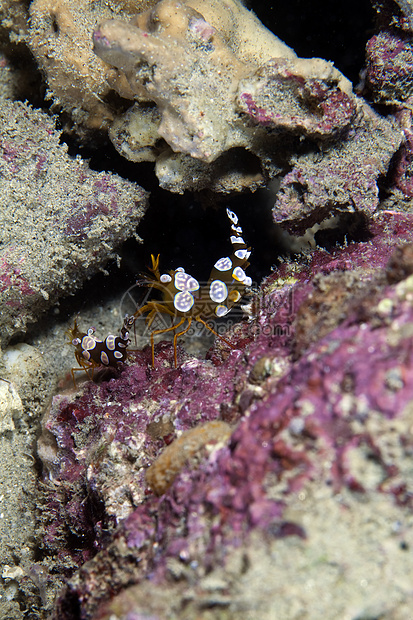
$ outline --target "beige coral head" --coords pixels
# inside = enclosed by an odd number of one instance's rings
[[[184,3],[174,0],[161,0],[151,9],[139,14],[131,23],[144,30],[153,34],[157,33],[163,35],[180,38],[185,36],[187,30],[192,19],[201,19],[206,23],[201,14]],[[216,31],[213,27],[209,26],[212,35]]]

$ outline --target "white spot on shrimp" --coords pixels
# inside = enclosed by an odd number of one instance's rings
[[[238,227],[233,225],[232,224],[231,229],[236,233],[242,234],[243,232],[241,227]]]
[[[118,350],[114,351],[114,357],[118,359],[124,358],[123,357],[123,353],[120,351],[116,351]]]
[[[224,258],[220,258],[215,264],[214,267],[219,271],[226,271],[230,270],[232,266],[232,262],[230,258],[228,257],[222,257]]]
[[[105,351],[102,351],[100,355],[101,362],[105,365],[109,365],[109,358]]]
[[[174,284],[177,289],[181,291],[195,291],[199,289],[199,282],[193,277],[186,273],[179,272],[175,274]]]
[[[232,275],[233,278],[238,281],[244,283],[247,277],[244,271],[241,267],[238,266],[233,270]]]
[[[87,350],[91,350],[95,348],[97,342],[99,341],[90,335],[86,335],[87,336],[84,336],[81,343],[82,349]],[[88,329],[88,334],[89,334],[90,329],[89,331]]]
[[[188,312],[192,307],[194,303],[194,299],[189,291],[179,291],[174,297],[174,306],[178,311],[183,312]]]
[[[238,222],[238,218],[236,214],[232,211],[227,208],[226,210],[228,218],[236,225]]]
[[[244,249],[239,249],[234,252],[234,255],[238,258],[244,260],[242,259],[246,259],[250,256],[250,252],[248,250]]]
[[[226,284],[220,280],[215,280],[211,282],[209,293],[210,297],[214,302],[219,303],[223,302],[227,298],[228,294],[228,290]]]
[[[236,244],[241,244],[246,245],[244,239],[240,236],[232,236],[231,235],[230,240],[233,245]]]
[[[218,305],[215,309],[215,313],[218,317],[222,317],[226,315],[229,311],[229,310],[226,306],[222,305]]]
[[[167,283],[171,282],[172,278],[169,274],[162,274],[160,277],[160,281],[163,283]]]
[[[115,348],[115,341],[116,339],[114,335],[108,335],[105,342],[108,350],[113,351]]]

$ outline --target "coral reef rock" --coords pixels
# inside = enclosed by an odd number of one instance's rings
[[[1,378],[0,383],[0,554],[1,559],[0,602],[0,617],[12,620],[19,620],[24,615],[39,612],[39,595],[31,580],[24,576],[26,570],[35,563],[34,543],[35,533],[35,520],[36,474],[33,457],[31,451],[34,439],[33,426],[24,410],[23,405],[15,385]]]
[[[391,159],[400,145],[402,137],[400,130],[364,105],[359,110],[358,120],[350,127],[347,135],[335,147],[325,149],[322,158],[317,152],[311,151],[294,158],[292,169],[282,178],[273,209],[274,220],[293,233],[302,233],[308,228],[336,214],[357,211],[372,214],[379,205],[379,189],[378,180],[387,173]]]
[[[132,89],[138,98],[155,102],[161,115],[157,131],[173,151],[183,153],[205,162],[212,162],[226,149],[237,146],[246,146],[250,140],[243,135],[243,124],[237,121],[233,103],[239,81],[251,72],[251,65],[241,61],[230,48],[223,36],[196,11],[189,6],[170,0],[161,0],[153,10],[140,15],[132,22],[127,23],[117,20],[104,21],[94,33],[94,49],[100,57],[124,72]]]
[[[293,51],[262,25],[255,15],[236,0],[186,1],[162,0],[156,4],[136,3],[86,6],[82,0],[73,3],[61,2],[57,8],[48,0],[35,0],[31,6],[32,22],[27,40],[39,64],[45,71],[51,96],[70,114],[81,133],[81,126],[108,128],[112,143],[121,155],[134,162],[153,161],[161,187],[173,192],[205,189],[226,193],[261,187],[276,179],[280,188],[274,207],[275,220],[296,234],[338,212],[360,210],[373,211],[378,205],[378,179],[386,175],[391,160],[400,145],[402,134],[396,123],[373,112],[366,102],[354,94],[350,83],[332,64],[319,58],[299,59]],[[374,81],[371,61],[370,80]],[[388,69],[397,72],[397,66]]]
[[[146,8],[151,5],[150,0],[133,2],[90,3],[83,0],[34,0],[30,5],[30,25],[26,40],[40,68],[46,73],[50,99],[68,112],[80,131],[83,126],[92,129],[103,129],[113,120],[115,112],[110,101],[111,88],[109,84],[113,71],[93,53],[91,35],[99,20],[112,18],[121,12],[124,17],[129,9],[132,13]]]
[[[11,40],[19,40],[26,35],[28,18],[27,4],[23,0],[4,0],[0,6],[0,41],[7,40],[8,37]]]
[[[328,252],[317,250],[302,267],[287,263],[265,281],[253,301],[254,317],[235,325],[226,335],[234,350],[218,340],[204,361],[179,352],[179,367],[173,368],[173,347],[169,342],[156,345],[155,368],[151,369],[151,348],[131,353],[128,363],[107,381],[85,382],[81,388],[55,397],[44,419],[38,450],[49,486],[44,492],[42,516],[45,548],[67,566],[85,562],[70,578],[56,605],[54,618],[69,619],[74,605],[81,616],[99,619],[139,617],[211,618],[210,607],[225,607],[228,618],[274,617],[274,604],[281,619],[307,617],[365,615],[407,618],[403,613],[411,606],[411,588],[407,576],[413,569],[410,555],[412,514],[411,449],[413,388],[412,371],[412,216],[382,211],[372,222],[370,239]],[[298,586],[312,581],[312,588]]]
[[[138,103],[114,123],[110,132],[114,145],[124,156],[138,162],[144,159],[156,160],[156,170],[161,186],[173,192],[208,187],[216,191],[233,191],[249,187],[253,189],[291,168],[284,177],[274,209],[274,219],[296,233],[334,213],[357,210],[373,211],[378,205],[378,177],[386,174],[390,161],[400,144],[401,134],[397,127],[373,112],[362,100],[353,94],[349,81],[329,63],[320,59],[298,59],[276,39],[271,43],[254,18],[255,40],[265,42],[267,58],[257,53],[240,55],[238,47],[231,45],[232,39],[208,20],[201,6],[199,14],[191,5],[164,0],[129,22],[114,20],[103,22],[94,33],[95,52],[125,75]],[[148,109],[148,101],[157,105]],[[319,154],[321,147],[325,156],[321,159]]]
[[[394,157],[388,180],[387,199],[384,204],[389,208],[410,210],[413,193],[413,140],[412,117],[413,89],[412,69],[413,65],[413,4],[408,0],[397,2],[398,8],[394,4],[384,0],[375,3],[379,16],[379,30],[366,44],[366,65],[360,90],[364,96],[380,106],[381,110],[387,111],[393,115],[403,134],[403,141],[401,147]]]
[[[151,10],[140,14],[130,22],[116,20],[104,21],[94,33],[94,49],[101,58],[122,71],[139,102],[111,130],[113,142],[122,154],[135,160],[144,157],[156,159],[163,139],[162,161],[156,170],[162,186],[174,191],[207,185],[212,175],[209,164],[229,150],[237,147],[248,148],[261,131],[246,127],[234,105],[237,87],[241,78],[250,74],[263,62],[272,57],[292,58],[296,55],[261,25],[255,16],[236,1],[199,3],[195,2],[180,3],[172,0],[162,0]],[[147,132],[144,155],[139,141],[140,132],[135,129],[143,124],[139,117],[148,118],[147,101],[157,104],[157,112],[150,119],[151,132]],[[190,181],[190,169],[195,171],[196,183]],[[181,156],[174,156],[170,149]],[[140,155],[133,155],[135,149]]]
[[[27,105],[3,100],[0,112],[0,219],[0,265],[1,343],[7,342],[12,335],[24,331],[27,323],[35,321],[43,311],[55,303],[59,297],[72,293],[89,277],[103,267],[120,243],[134,235],[138,224],[146,209],[146,194],[140,187],[109,173],[91,171],[81,158],[71,159],[67,153],[67,147],[59,144],[60,134],[55,130],[53,121],[43,113],[35,111]]]

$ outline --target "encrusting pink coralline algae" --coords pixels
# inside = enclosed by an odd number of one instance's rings
[[[381,544],[369,527],[376,501],[383,502],[386,518],[398,517],[398,532],[389,533],[401,547],[386,560],[393,570],[410,541],[408,526],[412,520],[410,469],[413,390],[412,363],[413,288],[410,244],[392,256],[394,240],[409,242],[410,216],[383,211],[372,226],[372,239],[329,252],[316,251],[306,266],[287,265],[264,282],[255,301],[255,317],[237,325],[227,335],[234,351],[217,343],[204,361],[192,358],[180,350],[178,367],[173,369],[173,348],[165,342],[155,346],[155,369],[151,369],[150,347],[130,355],[130,364],[101,383],[85,382],[80,394],[56,396],[44,420],[39,450],[51,486],[45,495],[50,520],[44,522],[46,547],[67,563],[87,562],[72,576],[57,605],[56,618],[71,618],[69,607],[76,602],[82,618],[109,618],[117,610],[124,610],[116,617],[127,618],[129,612],[165,617],[179,609],[182,618],[194,617],[209,599],[223,595],[218,585],[206,587],[208,573],[227,561],[225,595],[246,607],[238,617],[248,618],[253,604],[230,580],[232,559],[241,548],[245,556],[245,575],[254,574],[255,549],[293,539],[313,550],[311,514],[318,520],[318,495],[338,521],[327,525],[320,570],[328,569],[331,553],[335,558],[333,573],[342,580],[343,588],[356,588],[351,604],[364,592],[363,610],[374,602],[385,606],[381,572],[365,592],[357,581],[357,567],[362,560],[356,549],[349,566],[344,543],[326,532],[347,527],[362,549],[369,546],[372,563],[379,561]],[[145,474],[150,465],[176,442],[182,464],[170,487],[152,494]],[[205,423],[218,419],[233,427],[232,435],[198,443],[197,453],[192,448],[197,427],[202,435]],[[280,568],[269,556],[265,559],[268,584]],[[148,581],[156,591],[170,592],[170,599],[146,596]],[[274,600],[261,601],[263,617],[272,618]],[[397,596],[393,589],[395,605],[405,600],[409,593],[400,586]],[[281,555],[286,580],[292,576],[288,556]],[[305,331],[317,315],[319,320],[313,339]],[[348,520],[361,504],[356,532]],[[333,608],[343,614],[347,603],[338,596]],[[194,586],[198,594],[188,602],[185,592]],[[181,459],[189,428],[188,443],[188,458]],[[159,462],[158,467],[171,467],[171,457]],[[323,307],[319,307],[320,291],[324,291]],[[305,514],[296,507],[305,502]]]

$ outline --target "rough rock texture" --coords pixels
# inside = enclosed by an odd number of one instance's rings
[[[89,559],[69,582],[56,607],[55,618],[67,619],[75,606],[81,618],[126,618],[134,614],[158,618],[211,618],[211,606],[225,607],[229,618],[250,618],[259,612],[260,617],[272,618],[274,601],[263,593],[276,578],[281,618],[299,618],[307,608],[310,617],[377,614],[387,618],[405,618],[411,603],[410,585],[404,576],[411,570],[408,549],[412,516],[411,492],[412,362],[412,306],[411,245],[397,252],[385,270],[395,244],[411,240],[412,219],[407,215],[385,212],[373,222],[370,241],[352,244],[331,253],[316,251],[302,268],[288,263],[265,282],[253,303],[255,318],[237,325],[227,336],[235,349],[217,343],[204,361],[181,354],[179,367],[174,370],[171,344],[157,344],[155,369],[150,370],[150,348],[131,354],[130,363],[107,381],[86,384],[76,397],[67,394],[56,396],[45,418],[39,448],[47,480],[43,518],[45,552],[58,554],[60,569]],[[223,446],[200,447],[197,459],[188,461],[161,498],[150,493],[144,476],[147,468],[178,435],[181,449],[213,419],[237,426]],[[302,588],[297,600],[292,575],[298,571],[303,584],[314,578],[314,562],[324,577],[311,588]],[[244,591],[249,578],[263,584],[261,589]],[[327,581],[334,590],[334,597],[321,595]],[[147,597],[149,584],[159,596]]]
[[[151,10],[139,15],[129,23],[118,20],[104,21],[94,33],[95,52],[104,60],[122,71],[138,101],[151,101],[157,104],[157,113],[149,119],[151,130],[147,132],[143,144],[139,129],[143,116],[148,120],[147,107],[138,104],[119,121],[111,134],[115,145],[122,154],[135,160],[144,158],[154,159],[163,153],[156,171],[163,187],[176,191],[209,185],[214,176],[209,164],[232,148],[249,147],[260,131],[246,128],[233,104],[239,80],[252,72],[263,62],[272,57],[293,58],[295,54],[260,24],[256,17],[236,1],[199,3],[193,2],[181,3],[170,0],[162,0]],[[229,171],[221,171],[221,177],[227,176],[228,189],[234,182]],[[191,171],[197,171],[191,184]],[[249,179],[250,183],[257,184],[257,179]],[[226,187],[223,178],[220,186]],[[180,155],[175,157],[170,149]]]
[[[152,0],[132,0],[128,2],[90,3],[83,0],[52,2],[48,0],[35,0],[30,7],[31,20],[27,41],[40,66],[47,76],[50,97],[70,113],[79,130],[84,126],[94,129],[104,129],[127,106],[127,102],[120,99],[113,89],[126,99],[133,99],[133,94],[126,80],[93,53],[91,36],[98,23],[105,19],[116,18],[129,19],[136,14],[148,10],[157,3]],[[194,0],[190,4],[197,8],[200,4],[203,9],[226,34],[241,55],[262,54],[268,40],[278,40],[263,27],[257,19],[235,0],[223,3],[211,0],[207,3]],[[262,43],[257,43],[255,38],[245,40],[244,33],[246,25],[245,20],[248,15],[250,25],[254,21],[255,30],[261,31]],[[281,48],[287,48],[280,43]]]
[[[28,26],[27,21],[28,16],[27,3],[23,0],[4,0],[0,6],[0,41],[10,39],[13,41],[17,41],[26,34]]]
[[[400,145],[401,133],[386,120],[380,117],[352,93],[351,84],[329,63],[320,59],[296,59],[287,48],[277,52],[274,46],[267,49],[268,59],[242,58],[229,45],[225,33],[218,30],[205,17],[186,4],[163,0],[153,10],[140,15],[129,23],[117,20],[104,21],[94,33],[95,53],[124,73],[137,100],[153,101],[157,108],[144,107],[138,103],[116,122],[111,130],[112,141],[121,154],[135,161],[145,159],[156,160],[156,171],[162,187],[174,192],[207,187],[216,191],[231,191],[248,187],[253,189],[290,168],[290,172],[283,177],[274,210],[275,220],[294,232],[300,232],[336,212],[360,210],[374,211],[378,204],[378,178],[386,174],[392,157]],[[142,132],[143,118],[147,121],[146,132]],[[318,152],[321,147],[324,154],[322,160]]]
[[[150,467],[146,470],[146,481],[151,489],[158,495],[163,495],[171,485],[177,476],[185,466],[201,453],[207,446],[219,443],[226,443],[231,433],[231,427],[224,422],[218,421],[212,421],[192,429],[183,432],[181,436],[164,449],[160,455]]]
[[[281,264],[253,296],[250,320],[239,323],[227,335],[234,349],[219,341],[202,360],[181,349],[174,369],[172,344],[157,343],[155,369],[151,369],[151,349],[131,352],[126,364],[68,389],[52,398],[44,417],[36,454],[42,461],[42,479],[35,491],[32,449],[36,416],[50,390],[46,372],[59,365],[63,339],[49,349],[19,344],[6,352],[0,370],[0,560],[0,617],[32,620],[51,615],[60,620],[212,619],[247,620],[346,618],[412,619],[412,530],[413,327],[412,144],[412,0],[377,0],[379,30],[367,45],[366,75],[360,91],[377,108],[375,112],[327,60],[298,58],[235,0],[139,2],[32,1],[30,28],[26,33],[26,3],[5,1],[0,9],[0,42],[8,34],[14,44],[26,40],[46,78],[50,95],[65,124],[69,112],[80,148],[95,130],[107,130],[118,152],[134,162],[153,161],[163,188],[176,192],[205,189],[214,192],[233,192],[265,186],[275,190],[274,220],[298,234],[346,212],[363,212],[363,242],[349,242],[330,252],[319,249]],[[62,296],[81,286],[116,250],[116,244],[133,235],[146,203],[143,190],[111,174],[91,172],[83,160],[69,158],[49,117],[24,105],[2,101],[0,137],[1,335],[5,343]],[[0,58],[2,97],[15,98],[7,56]],[[111,308],[103,319],[93,306],[85,325],[121,322],[119,308]],[[59,582],[64,586],[52,611],[52,596]],[[266,254],[275,261],[278,249],[268,245]],[[14,377],[20,398],[5,380]]]
[[[99,21],[115,16],[121,12],[127,15],[146,8],[154,3],[143,0],[128,2],[92,3],[81,0],[61,0],[57,3],[53,0],[34,0],[30,6],[30,26],[26,40],[40,67],[46,75],[50,98],[70,114],[71,118],[81,131],[83,126],[92,129],[104,129],[116,114],[116,103],[110,100],[111,80],[116,79],[110,67],[93,54],[91,34]]]
[[[2,379],[0,383],[0,553],[1,560],[0,601],[0,617],[12,620],[20,620],[25,611],[33,619],[33,614],[38,613],[41,605],[38,589],[26,572],[35,565],[33,542],[35,534],[35,508],[34,495],[36,491],[36,473],[31,452],[33,437],[30,421],[23,411],[23,405],[15,385]]]
[[[339,212],[361,210],[371,212],[377,207],[380,180],[387,174],[390,162],[399,147],[402,135],[396,124],[374,113],[363,100],[355,96],[347,79],[328,62],[320,59],[297,59],[294,52],[262,26],[253,14],[235,0],[202,2],[165,0],[150,6],[130,3],[121,10],[120,6],[85,5],[79,0],[69,6],[63,2],[57,8],[47,0],[36,0],[31,7],[32,19],[29,44],[46,75],[51,94],[80,126],[108,128],[111,140],[121,155],[135,162],[153,161],[162,188],[175,192],[205,189],[226,193],[261,187],[278,177],[280,188],[274,207],[274,219],[292,232],[301,234],[306,228]],[[380,75],[409,75],[406,53],[410,41],[397,43],[398,56],[388,54],[389,43],[372,38],[366,81],[372,92],[380,88]],[[400,87],[406,97],[405,81],[401,80]]]
[[[378,16],[378,21],[380,25],[396,27],[406,32],[413,32],[413,4],[411,0],[372,0],[373,7],[377,10]]]
[[[397,2],[398,10],[395,10],[395,4],[385,1],[375,2],[379,15],[379,32],[370,39],[366,46],[366,64],[361,91],[367,98],[393,114],[395,119],[403,133],[403,139],[401,147],[395,155],[388,179],[388,197],[386,204],[395,208],[410,210],[413,191],[411,179],[413,175],[413,150],[412,113],[413,91],[412,73],[413,55],[413,6],[409,0]]]
[[[235,146],[247,146],[249,140],[244,137],[242,123],[236,122],[233,107],[233,102],[239,81],[251,71],[251,64],[242,62],[231,49],[222,35],[197,12],[189,6],[169,0],[161,0],[153,10],[140,15],[130,23],[114,20],[103,22],[94,33],[94,50],[101,58],[124,72],[136,97],[156,102],[161,118],[158,127],[158,136],[163,138],[173,151],[183,153],[205,162],[214,161],[223,151]]]
[[[343,140],[329,148],[327,147],[322,158],[314,151],[294,158],[293,168],[282,179],[273,210],[274,220],[293,233],[301,233],[311,226],[339,213],[359,211],[368,214],[373,213],[379,204],[379,180],[387,173],[390,162],[401,141],[401,133],[387,121],[369,109],[364,107],[360,112],[359,121],[354,123]]]
[[[35,111],[25,104],[2,101],[0,113],[0,219],[0,238],[1,242],[0,263],[1,343],[7,342],[13,334],[24,331],[27,323],[36,320],[42,312],[62,296],[74,292],[89,277],[103,267],[120,243],[135,234],[136,227],[146,208],[146,194],[141,188],[109,173],[97,173],[89,169],[86,163],[79,158],[73,159],[67,155],[67,147],[59,144],[59,133],[55,131],[53,121],[45,114]]]
[[[413,88],[412,68],[413,64],[413,42],[411,36],[392,30],[384,30],[375,35],[368,41],[366,51],[367,69],[365,79],[365,85],[366,91],[376,103],[384,103],[390,105],[401,105],[412,96]]]

